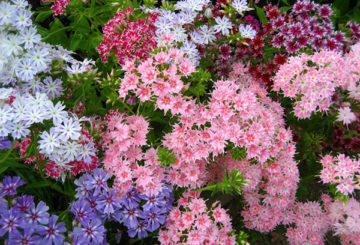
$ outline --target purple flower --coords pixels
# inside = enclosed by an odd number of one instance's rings
[[[140,201],[140,196],[137,192],[135,188],[129,190],[126,194],[124,198],[122,198],[122,203],[126,205],[137,206]]]
[[[31,225],[27,224],[21,232],[20,231],[16,229],[9,235],[9,239],[8,244],[17,245],[32,245],[39,244],[40,240],[40,238],[38,235],[34,235],[35,229],[35,227]]]
[[[142,221],[139,221],[137,226],[134,228],[128,230],[128,235],[132,238],[134,238],[138,233],[138,238],[143,238],[148,236],[147,230],[147,226],[146,222]]]
[[[4,236],[8,231],[10,235],[17,227],[18,227],[23,224],[22,219],[22,218],[19,213],[12,209],[4,211],[0,220],[0,236]]]
[[[154,207],[149,210],[150,211],[145,212],[145,217],[148,222],[147,230],[151,232],[153,232],[159,228],[161,226],[159,225],[164,225],[166,221],[166,210],[164,209],[160,209],[156,207]]]
[[[80,177],[80,178],[75,180],[74,182],[76,186],[79,186],[76,188],[76,192],[75,197],[80,199],[83,198],[87,197],[91,194],[93,193],[91,189],[87,186],[87,182],[90,178],[90,175],[86,174]]]
[[[8,149],[12,147],[12,142],[10,140],[9,141],[7,137],[0,137],[0,150],[4,149]]]
[[[98,219],[93,219],[82,225],[84,226],[82,227],[75,227],[74,230],[74,236],[77,242],[77,243],[74,244],[82,244],[86,245],[91,244],[98,244],[103,243],[103,242],[105,235],[106,230],[103,225],[101,221]]]
[[[143,218],[143,212],[139,209],[136,207],[138,206],[130,205],[127,204],[123,206],[123,210],[121,214],[122,216],[122,222],[129,228],[136,228],[138,225],[138,218]]]
[[[95,218],[95,216],[96,216],[94,211],[91,207],[89,203],[85,200],[81,199],[73,203],[70,210],[80,222],[81,224],[85,224],[89,222],[90,219]]]
[[[49,220],[49,215],[47,211],[49,210],[49,207],[42,201],[40,201],[37,206],[33,205],[32,206],[30,210],[26,215],[30,223],[34,223],[33,224],[37,222],[41,224],[48,224]]]
[[[110,177],[104,170],[100,169],[96,169],[92,172],[92,176],[89,176],[88,180],[86,181],[88,189],[95,189],[94,191],[94,195],[98,195],[101,190],[103,190],[107,191],[108,189],[107,181],[109,178]]]
[[[34,200],[33,196],[25,195],[18,197],[14,206],[14,209],[18,211],[23,213],[28,212],[29,212],[32,205],[34,205]]]
[[[120,207],[120,199],[117,197],[116,192],[117,191],[111,190],[110,190],[103,195],[101,196],[97,202],[97,209],[103,213],[108,215],[110,214],[114,214],[116,209]]]
[[[21,180],[19,176],[15,176],[13,177],[9,176],[5,176],[2,182],[3,183],[3,187],[1,188],[1,192],[0,197],[1,197],[5,195],[16,195],[17,193],[16,189],[20,186],[24,184],[25,184],[25,182]]]
[[[64,235],[60,234],[66,232],[66,228],[64,223],[62,222],[58,224],[56,224],[58,217],[59,216],[53,215],[49,218],[49,222],[48,226],[41,226],[38,231],[39,234],[43,236],[42,245],[53,245],[51,244],[59,245],[63,244],[64,238],[65,240]]]

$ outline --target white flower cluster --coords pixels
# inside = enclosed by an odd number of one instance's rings
[[[71,63],[74,59],[70,56],[70,52],[59,46],[55,48],[41,41],[41,38],[33,24],[31,19],[32,13],[29,8],[27,0],[12,0],[12,2],[0,2],[0,85],[6,85],[19,86],[26,90],[33,89],[32,93],[41,92],[45,93],[51,98],[59,97],[62,93],[61,81],[58,79],[53,80],[51,77],[46,77],[42,82],[36,75],[42,73],[50,72],[52,60],[61,59]]]
[[[211,26],[205,24],[193,29],[189,34],[184,26],[188,24],[194,23],[194,21],[198,16],[200,11],[204,11],[204,15],[211,19],[212,15],[211,10],[209,7],[210,1],[206,0],[184,0],[176,2],[176,8],[177,12],[166,10],[162,10],[158,11],[160,15],[157,19],[155,23],[157,30],[156,32],[159,38],[165,34],[171,34],[175,37],[176,41],[183,43],[182,51],[188,54],[189,58],[196,63],[201,58],[195,44],[201,45],[205,45],[213,42],[216,38],[216,34],[220,33],[225,36],[229,36],[230,30],[234,27],[230,20],[226,16],[220,17],[216,17],[215,20],[216,24]],[[240,1],[234,1],[232,4],[235,9],[241,14],[245,11],[249,10],[247,0],[242,0]],[[253,38],[256,31],[252,29],[250,25],[245,27],[240,27],[241,34],[245,34],[244,38]],[[187,41],[189,36],[192,41]]]
[[[35,123],[42,123],[46,120],[51,120],[53,124],[49,131],[45,131],[40,134],[40,140],[38,141],[40,153],[44,154],[52,161],[61,167],[67,169],[71,167],[67,163],[75,160],[87,163],[91,163],[91,157],[96,155],[96,149],[93,142],[87,138],[85,141],[81,134],[81,120],[65,111],[65,106],[60,102],[54,103],[43,93],[36,93],[34,96],[28,93],[22,93],[13,88],[0,88],[0,137],[6,137],[10,134],[15,139],[19,139],[28,136],[30,132],[29,127]]]
[[[62,81],[58,79],[53,79],[48,76],[41,80],[37,75],[51,71],[51,65],[53,60],[62,60],[70,64],[66,69],[70,74],[74,74],[82,73],[88,70],[89,65],[94,65],[93,61],[85,60],[82,62],[76,60],[69,55],[73,53],[66,50],[60,46],[51,46],[41,41],[41,38],[33,24],[31,19],[32,13],[29,8],[27,0],[12,0],[12,2],[0,2],[0,85],[15,85],[20,86],[26,91],[31,90],[33,93],[40,92],[46,93],[51,99],[61,96],[63,92],[62,87]]]

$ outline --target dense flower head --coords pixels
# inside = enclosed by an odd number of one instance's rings
[[[282,90],[284,96],[295,99],[294,108],[295,115],[299,118],[309,118],[313,112],[324,111],[328,111],[332,103],[332,98],[335,93],[337,88],[349,89],[353,89],[357,87],[357,82],[360,77],[357,71],[360,66],[358,55],[360,52],[360,44],[353,45],[350,52],[343,56],[339,52],[323,50],[312,55],[308,55],[304,53],[298,56],[289,58],[285,64],[281,66],[274,79],[274,83],[273,90],[277,91]],[[346,116],[341,108],[339,120],[345,123],[349,123],[355,120],[354,115],[348,112]]]
[[[281,47],[285,47],[288,53],[296,53],[305,48],[316,50],[324,49],[340,51],[344,45],[345,37],[343,33],[334,31],[330,17],[333,13],[332,9],[327,4],[319,4],[308,1],[298,1],[293,7],[290,12],[282,15],[277,7],[270,4],[265,8],[267,17],[268,17],[273,29],[271,37],[273,46],[280,48]]]
[[[36,204],[34,201],[34,197],[26,195],[18,196],[15,188],[26,183],[21,180],[19,176],[9,177],[10,176],[5,176],[2,182],[3,186],[1,188],[2,195],[12,195],[11,201],[4,202],[4,199],[0,200],[0,238],[5,239],[5,244],[62,244],[65,238],[63,233],[67,231],[64,222],[57,222],[59,218],[55,215],[50,215],[48,211],[49,207],[42,201]],[[5,198],[9,198],[9,196],[5,196]]]
[[[295,245],[306,244],[310,244],[319,245],[324,244],[324,237],[329,228],[329,222],[327,214],[322,210],[320,203],[316,202],[308,202],[304,203],[297,203],[291,211],[287,214],[292,217],[295,226],[287,229],[286,235],[290,244]]]
[[[176,158],[176,162],[170,166],[170,181],[179,186],[190,186],[194,189],[205,184],[208,178],[206,168],[210,159],[224,153],[226,145],[231,143],[238,147],[245,147],[247,155],[246,159],[257,159],[261,165],[272,157],[276,157],[283,151],[292,151],[291,140],[291,132],[285,129],[280,105],[270,100],[266,95],[266,90],[250,76],[244,74],[245,69],[242,64],[236,64],[229,80],[216,81],[207,104],[196,105],[187,114],[181,115],[178,122],[173,125],[173,130],[165,135],[162,144],[173,152]]]
[[[101,223],[97,224],[95,228],[102,230],[104,226],[104,221],[109,220],[116,221],[126,226],[130,237],[138,236],[140,238],[146,237],[149,232],[153,232],[166,223],[166,217],[172,206],[174,199],[171,185],[165,184],[157,195],[148,195],[139,193],[135,188],[131,188],[121,197],[120,192],[109,187],[107,181],[110,177],[108,173],[101,169],[96,169],[90,174],[86,174],[80,177],[75,183],[77,187],[75,196],[79,199],[71,204],[71,211],[82,228],[76,228],[78,240],[84,232],[84,228],[91,226],[91,220],[98,219]]]
[[[180,79],[183,77],[187,77],[195,71],[195,65],[191,60],[184,56],[184,53],[178,49],[174,48],[170,48],[150,56],[149,58],[141,62],[129,61],[125,63],[125,68],[126,72],[119,89],[119,98],[124,99],[130,94],[134,94],[142,102],[150,100],[156,100],[155,107],[163,110],[165,114],[169,111],[174,115],[187,113],[190,107],[192,107],[194,102],[188,98],[185,98],[182,94],[188,86]]]
[[[352,197],[348,201],[344,202],[338,199],[334,200],[327,195],[323,195],[324,205],[328,216],[330,227],[340,239],[342,244],[348,245],[355,244],[357,245],[360,240],[360,226],[359,222],[360,218],[360,205],[359,201]]]
[[[354,160],[344,155],[345,154],[341,154],[333,158],[330,154],[325,156],[320,161],[323,167],[320,176],[322,183],[329,183],[336,184],[337,191],[345,195],[351,195],[355,190],[359,190],[359,182],[358,178],[360,173],[360,163],[358,160]]]
[[[220,205],[214,204],[211,208],[207,208],[205,200],[199,197],[199,193],[186,192],[178,202],[179,204],[170,211],[167,222],[163,229],[160,230],[158,240],[163,244],[205,244],[210,243],[219,244],[219,243],[226,244],[235,244],[235,237],[228,234],[232,231],[231,218]]]
[[[114,184],[122,196],[130,189],[133,183],[139,192],[148,195],[156,195],[162,188],[165,176],[164,167],[160,166],[160,163],[157,158],[157,150],[151,147],[145,151],[141,150],[143,146],[148,146],[146,142],[146,136],[149,130],[149,123],[143,116],[128,116],[124,113],[120,113],[112,110],[106,117],[107,124],[107,128],[103,138],[103,146],[105,150],[104,167],[109,174],[115,176]],[[139,163],[144,162],[144,164]]]
[[[70,4],[70,0],[54,0],[54,3],[52,7],[50,7],[52,8],[50,9],[54,11],[54,15],[58,15],[63,13],[66,7]]]
[[[108,22],[103,29],[103,38],[101,44],[97,47],[103,62],[107,62],[108,56],[114,50],[120,64],[124,64],[125,61],[135,58],[146,58],[151,50],[156,47],[155,34],[155,28],[154,23],[157,18],[158,14],[153,14],[145,18],[132,21],[129,18],[133,11],[129,7],[127,10],[123,10],[118,12],[115,17]]]

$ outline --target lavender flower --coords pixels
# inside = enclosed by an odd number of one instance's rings
[[[28,224],[21,230],[23,231],[20,231],[16,229],[9,235],[9,239],[8,244],[21,245],[25,245],[23,244],[30,245],[38,245],[41,239],[39,236],[34,234],[36,229],[34,228],[37,228],[33,226]]]
[[[98,195],[102,190],[106,191],[108,190],[107,181],[110,177],[104,170],[100,169],[95,169],[92,173],[92,174],[88,179],[86,182],[89,189],[94,189],[94,195]]]
[[[147,230],[147,225],[145,221],[140,221],[135,228],[132,228],[128,230],[128,233],[131,238],[135,237],[136,235],[137,234],[139,238],[142,238],[147,237],[148,234],[146,230]]]
[[[14,207],[15,210],[23,213],[31,211],[30,210],[30,209],[34,203],[34,199],[33,196],[25,195],[24,195],[17,198]]]
[[[51,244],[59,245],[63,244],[64,238],[65,240],[64,235],[60,234],[66,232],[66,228],[64,223],[62,222],[58,224],[56,224],[58,217],[59,216],[53,215],[49,218],[49,222],[48,226],[41,226],[38,231],[39,234],[43,236],[42,245],[53,245]]]
[[[75,215],[76,219],[80,221],[81,224],[85,224],[89,222],[90,219],[95,218],[96,215],[95,214],[89,203],[85,200],[81,199],[73,203],[70,210]]]
[[[103,243],[103,242],[105,235],[106,230],[99,219],[93,219],[82,225],[84,226],[82,227],[75,227],[74,230],[74,234],[75,240],[78,242],[75,244],[99,244]]]
[[[97,208],[98,210],[102,210],[103,213],[108,215],[110,214],[114,214],[115,210],[119,207],[120,207],[120,199],[115,195],[117,195],[116,191],[112,190],[110,190],[100,197],[97,203]]]
[[[149,210],[145,212],[145,217],[148,221],[147,231],[153,232],[159,228],[161,226],[159,225],[164,225],[166,221],[166,208],[160,209],[156,207],[154,207]]]
[[[142,218],[144,217],[142,211],[136,206],[127,204],[123,206],[124,208],[122,214],[122,220],[125,225],[129,228],[136,228],[138,225],[138,218]]]
[[[41,224],[48,224],[49,220],[49,215],[47,211],[49,210],[49,207],[42,201],[40,201],[37,206],[33,205],[32,206],[30,210],[26,215],[30,223],[36,224],[37,222]]]
[[[0,150],[4,149],[8,149],[12,147],[12,144],[10,140],[9,141],[7,137],[0,137]]]
[[[1,219],[0,220],[0,236],[4,236],[7,233],[11,234],[16,228],[23,224],[22,218],[19,213],[12,209],[8,210],[6,210],[2,215]]]
[[[0,197],[1,197],[5,195],[16,195],[17,193],[16,189],[20,186],[26,183],[19,178],[21,177],[15,176],[13,177],[9,176],[5,176],[2,182],[3,186],[1,189],[1,192]]]

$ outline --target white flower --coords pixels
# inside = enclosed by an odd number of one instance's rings
[[[24,9],[18,9],[15,14],[14,21],[13,19],[13,23],[19,30],[23,30],[26,27],[31,25],[32,23],[31,18],[32,12],[28,10]]]
[[[13,88],[0,88],[0,100],[4,100],[9,98],[9,96],[13,94],[14,90]]]
[[[156,34],[160,36],[163,34],[166,34],[171,33],[171,28],[173,28],[174,24],[165,18],[158,18],[155,23],[154,25],[157,27]]]
[[[24,84],[27,90],[31,90],[33,94],[34,93],[37,93],[43,90],[43,86],[41,85],[43,85],[38,77],[33,77],[35,78],[30,81],[25,82],[25,84]]]
[[[217,32],[221,32],[223,35],[228,36],[230,32],[229,31],[232,27],[232,25],[230,21],[227,17],[223,16],[222,18],[218,17],[215,18],[217,25],[214,26],[214,28],[216,31]]]
[[[199,59],[199,52],[196,47],[196,45],[192,42],[190,42],[186,40],[186,41],[183,42],[183,46],[181,47],[181,51],[182,51],[193,61]]]
[[[49,107],[49,112],[52,118],[54,125],[56,125],[61,124],[68,116],[68,114],[65,110],[64,112],[65,107],[62,103],[62,102],[58,101],[56,105],[52,104],[53,105]]]
[[[33,64],[33,61],[25,58],[26,59],[23,59],[18,62],[17,62],[15,70],[16,74],[20,79],[25,81],[29,81],[33,79],[36,72],[36,69]]]
[[[60,152],[62,156],[66,161],[70,162],[75,160],[79,154],[80,148],[81,150],[81,145],[78,143],[74,141],[75,142],[71,142],[67,141],[65,144],[60,147]]]
[[[39,145],[40,153],[46,154],[50,155],[54,150],[56,148],[60,146],[60,143],[59,138],[57,133],[53,130],[55,128],[51,128],[49,133],[46,131],[43,132],[40,136],[41,140],[38,141]]]
[[[37,123],[41,122],[47,118],[47,114],[46,113],[43,109],[32,105],[31,107],[29,106],[27,106],[27,111],[26,109],[25,114],[24,116],[26,120],[29,124]]]
[[[248,8],[248,5],[247,0],[234,0],[231,4],[239,14],[242,14],[244,11],[251,10],[251,8]]]
[[[0,46],[1,50],[5,56],[15,55],[19,55],[22,51],[21,42],[18,35],[11,34],[7,34],[5,38],[1,38],[1,41]]]
[[[0,2],[0,25],[6,25],[11,23],[15,8],[10,3],[4,2]]]
[[[22,137],[26,137],[30,132],[30,131],[27,126],[24,123],[20,122],[16,122],[18,123],[14,123],[13,125],[11,134],[14,139],[21,139]]]
[[[187,39],[187,35],[185,29],[180,26],[181,25],[178,25],[174,26],[172,33],[175,36],[176,40],[182,42],[186,40]]]
[[[12,124],[11,122],[7,122],[3,123],[0,122],[0,137],[7,137],[10,132],[11,132],[12,128]]]
[[[199,33],[202,37],[204,45],[210,43],[215,40],[215,31],[213,27],[210,27],[210,28],[206,25],[204,25],[199,28]]]
[[[79,121],[71,118],[67,118],[69,119],[64,119],[63,122],[55,127],[55,130],[58,134],[59,132],[59,138],[63,141],[67,141],[68,139],[77,140],[79,139],[80,135],[81,127]]]
[[[87,144],[82,145],[81,150],[80,148],[79,154],[77,160],[81,161],[82,160],[86,163],[90,164],[92,160],[91,156],[96,156],[96,150],[94,146],[94,143],[90,142]]]
[[[208,4],[209,1],[205,0],[184,0],[186,1],[181,1],[177,2],[176,7],[177,10],[189,10],[187,9],[194,11],[201,11],[204,5]]]
[[[46,93],[49,98],[51,100],[60,96],[63,94],[62,81],[59,79],[57,79],[53,80],[51,76],[47,77],[43,80],[43,84],[44,84],[42,92]]]
[[[11,108],[8,104],[6,104],[1,108],[0,109],[0,123],[5,123],[12,120],[13,116],[12,110],[12,106]]]
[[[257,31],[253,29],[251,25],[241,25],[239,29],[242,37],[245,38],[253,39],[256,35]]]
[[[342,124],[349,124],[355,121],[356,121],[356,115],[351,111],[350,107],[339,108],[339,113],[336,121],[340,121],[344,123]]]
[[[22,43],[24,43],[24,47],[25,49],[29,49],[33,48],[34,44],[39,43],[41,40],[41,36],[38,34],[36,29],[32,27],[28,27],[30,28],[27,28],[20,33],[19,41]]]
[[[182,25],[191,23],[193,21],[197,14],[195,11],[187,10],[185,11],[183,11],[177,14],[177,17],[175,21],[177,24]]]
[[[51,61],[50,56],[49,58],[49,53],[48,49],[42,47],[38,45],[25,55],[27,56],[26,57],[32,61],[34,65],[38,72],[44,71],[48,66],[48,65]]]

